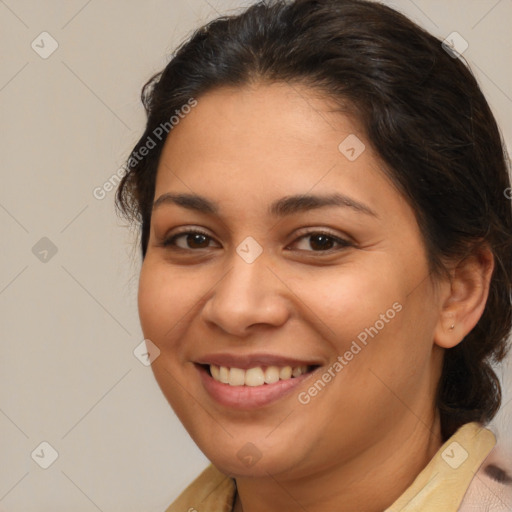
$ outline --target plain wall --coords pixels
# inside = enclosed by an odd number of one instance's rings
[[[60,1],[7,0],[0,3],[0,38],[3,62],[0,71],[1,166],[0,209],[1,262],[0,269],[0,323],[2,348],[0,356],[0,510],[12,512],[59,511],[162,511],[207,463],[174,415],[154,380],[151,372],[132,353],[143,338],[139,325],[136,301],[139,255],[134,236],[115,215],[113,190],[98,200],[93,193],[114,175],[143,131],[144,113],[139,98],[142,83],[164,66],[172,50],[196,27],[243,4],[236,0]],[[512,41],[510,29],[512,3],[508,0],[399,0],[390,3],[442,39],[456,30],[470,43],[464,54],[480,82],[510,147],[512,132]],[[58,453],[58,459],[46,470],[36,463],[52,453],[42,442],[47,441]],[[59,46],[47,59],[41,58],[54,44],[43,32],[47,31]]]

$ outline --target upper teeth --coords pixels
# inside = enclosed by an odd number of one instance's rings
[[[308,366],[300,366],[296,367],[288,366],[281,367],[271,366],[264,368],[260,367],[256,367],[245,370],[237,368],[230,368],[211,364],[210,369],[212,377],[217,381],[234,386],[259,386],[265,384],[271,384],[281,380],[286,380],[307,373]]]

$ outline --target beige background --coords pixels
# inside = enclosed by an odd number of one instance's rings
[[[107,0],[80,0],[58,1],[0,0],[0,39],[3,57],[0,72],[1,165],[0,210],[1,263],[0,268],[0,318],[2,346],[0,357],[0,511],[162,511],[207,462],[178,422],[154,381],[151,370],[134,357],[133,350],[142,340],[136,308],[138,249],[133,250],[133,235],[115,218],[112,191],[99,201],[92,193],[114,174],[143,130],[144,114],[138,98],[142,84],[168,61],[166,56],[194,27],[243,4],[235,0]],[[457,30],[470,44],[465,52],[500,123],[509,147],[512,135],[511,0],[399,0],[390,3],[442,38]],[[59,453],[56,461],[46,470],[35,463],[51,456],[48,448],[38,446],[45,440]],[[30,45],[34,40],[40,53],[52,49],[49,36],[38,36],[45,30],[59,43],[56,51],[44,60]]]

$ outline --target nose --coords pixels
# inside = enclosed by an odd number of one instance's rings
[[[202,318],[210,327],[214,326],[231,335],[238,337],[245,337],[259,329],[282,326],[290,316],[289,307],[289,302],[286,297],[286,287],[283,283],[269,267],[262,255],[255,262],[248,263],[235,253],[230,262],[230,268],[213,288],[202,309]]]

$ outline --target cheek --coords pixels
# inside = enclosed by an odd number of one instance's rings
[[[151,263],[147,256],[143,263],[139,279],[138,298],[138,307],[141,326],[145,337],[153,340],[162,326],[162,321],[165,320],[165,311],[170,298],[169,295],[171,289],[159,278],[159,273],[156,266]]]
[[[414,394],[421,383],[418,377],[428,372],[431,355],[433,330],[435,325],[435,310],[430,314],[424,306],[432,300],[431,290],[427,283],[423,286],[416,286],[421,280],[421,268],[417,267],[412,271],[406,272],[403,262],[391,260],[387,257],[373,254],[371,258],[363,259],[312,280],[305,279],[299,283],[300,295],[310,310],[318,316],[325,327],[325,337],[330,343],[335,355],[343,358],[343,378],[336,379],[341,390],[356,389],[358,397],[364,394],[369,398],[378,393],[390,394],[379,379],[403,390],[404,395]]]
[[[407,286],[403,272],[397,272],[384,256],[362,259],[316,275],[310,278],[306,277],[297,281],[297,295],[328,328],[331,338],[339,340],[337,350],[344,350],[348,339],[354,340],[360,333],[364,339],[365,330],[377,325],[379,333],[386,331],[389,325],[399,323],[401,314],[396,309],[402,309],[402,301],[406,294]]]
[[[147,258],[143,263],[140,275],[138,293],[138,307],[141,326],[145,337],[154,340],[158,345],[167,344],[178,338],[179,332],[182,327],[181,323],[201,297],[201,289],[199,281],[187,277],[187,273],[180,270],[173,270],[171,266]]]

